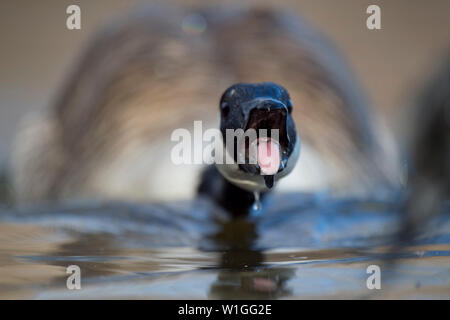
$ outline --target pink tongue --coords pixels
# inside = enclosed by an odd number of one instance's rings
[[[276,174],[279,168],[281,162],[279,145],[271,140],[270,139],[264,140],[260,139],[258,146],[258,164],[260,167],[261,175],[272,175]]]

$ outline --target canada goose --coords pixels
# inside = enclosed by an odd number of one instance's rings
[[[293,106],[286,88],[274,83],[267,82],[259,84],[240,83],[232,86],[225,91],[220,101],[220,129],[224,143],[222,147],[224,152],[233,154],[231,161],[216,161],[215,165],[217,170],[211,168],[204,174],[199,189],[200,194],[209,195],[230,212],[237,215],[248,213],[253,192],[254,200],[259,201],[260,193],[270,190],[275,182],[286,176],[293,170],[299,157],[300,149],[300,143],[292,116]],[[239,130],[244,133],[240,136],[229,134]],[[246,134],[254,130],[254,135]],[[254,163],[250,161],[253,155]]]
[[[279,190],[307,190],[328,189],[338,192],[365,192],[379,183],[391,183],[394,179],[394,165],[383,147],[367,102],[358,85],[335,50],[324,38],[296,16],[282,11],[261,8],[211,7],[189,8],[149,5],[117,20],[100,32],[90,43],[46,116],[31,120],[18,136],[12,163],[16,202],[30,202],[82,198],[149,200],[167,200],[194,197],[202,166],[174,165],[170,160],[170,133],[177,128],[190,128],[194,120],[201,120],[210,128],[216,127],[218,100],[225,89],[235,83],[259,83],[271,81],[288,89],[294,107],[292,112],[302,144],[301,157],[293,172],[280,183]]]

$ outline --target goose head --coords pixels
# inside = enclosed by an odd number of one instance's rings
[[[220,101],[220,129],[223,140],[222,150],[227,160],[216,164],[219,171],[229,182],[247,191],[254,192],[263,192],[272,188],[274,184],[292,171],[299,157],[300,142],[291,113],[293,106],[287,90],[278,84],[267,82],[258,84],[238,83],[228,88],[223,94]]]

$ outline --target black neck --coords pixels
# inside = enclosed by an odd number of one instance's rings
[[[255,199],[253,193],[244,190],[228,182],[220,173],[214,165],[210,165],[204,172],[198,190],[199,194],[207,196],[227,211],[234,216],[241,216],[249,214],[250,211]]]

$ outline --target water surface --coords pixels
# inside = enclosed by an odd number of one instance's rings
[[[332,199],[322,195],[300,194],[272,195],[265,201],[261,212],[253,218],[229,219],[225,213],[204,199],[166,204],[134,204],[115,202],[89,202],[0,210],[0,298],[66,299],[95,298],[193,299],[246,298],[314,298],[450,298],[450,217],[446,214],[431,221],[429,229],[406,248],[391,250],[390,246],[399,221],[395,201],[385,201],[353,199]],[[380,265],[382,272],[381,290],[369,290],[366,285],[368,265]],[[66,285],[68,265],[78,265],[81,269],[81,290],[68,290]],[[386,263],[385,257],[396,257],[395,269]]]

